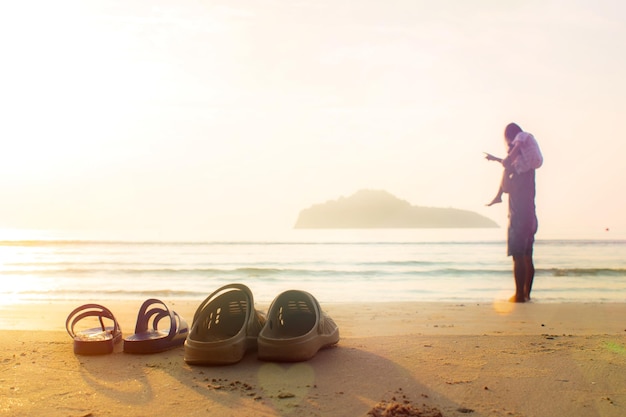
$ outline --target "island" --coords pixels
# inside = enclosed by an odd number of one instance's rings
[[[409,202],[402,200],[383,190],[361,190],[350,196],[315,205],[301,211],[295,224],[294,229],[357,229],[380,228],[495,228],[499,227],[496,222],[486,217],[471,211],[453,208],[442,208],[413,206]]]

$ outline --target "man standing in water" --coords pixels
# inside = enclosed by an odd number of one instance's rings
[[[509,301],[516,302],[529,302],[534,278],[533,252],[534,236],[538,227],[535,206],[535,168],[519,173],[512,168],[515,157],[513,156],[500,159],[488,154],[487,159],[501,162],[507,173],[502,183],[503,191],[509,193],[509,220],[507,244],[507,254],[513,258],[513,271],[517,293]],[[522,129],[515,123],[511,123],[505,127],[505,140],[509,146],[519,133],[523,133]]]

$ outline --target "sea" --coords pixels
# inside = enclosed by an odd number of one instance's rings
[[[278,233],[255,234],[218,232],[208,232],[192,239],[167,239],[156,237],[81,235],[67,233],[23,235],[0,233],[0,303],[63,302],[103,303],[109,300],[134,300],[151,298],[200,301],[222,285],[241,282],[252,289],[256,303],[270,303],[280,292],[290,289],[306,290],[323,303],[421,301],[465,303],[506,300],[513,294],[512,261],[506,254],[505,229],[414,229],[380,230],[289,230]],[[535,302],[626,302],[626,238],[617,238],[608,233],[586,238],[572,237],[537,237],[534,256],[536,272],[532,296]]]

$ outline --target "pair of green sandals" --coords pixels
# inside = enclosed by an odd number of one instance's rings
[[[321,349],[339,343],[339,331],[337,325],[321,308],[317,300],[308,292],[297,290],[285,291],[275,298],[270,306],[267,316],[255,309],[252,292],[244,284],[230,284],[220,288],[207,297],[196,310],[191,327],[176,312],[170,311],[162,301],[155,299],[146,300],[140,308],[134,334],[124,339],[124,353],[155,353],[184,345],[184,362],[193,365],[222,365],[238,363],[249,350],[257,350],[259,360],[295,362],[309,360]],[[98,304],[87,304],[74,310],[66,320],[67,331],[74,340],[74,353],[79,354],[103,354],[112,352],[115,345],[122,341],[122,332],[116,319],[108,309]],[[91,316],[99,318],[100,326],[78,332],[74,330],[76,324],[83,319]],[[170,328],[160,329],[159,322],[165,318],[169,319]],[[114,325],[106,326],[103,319],[107,319]]]

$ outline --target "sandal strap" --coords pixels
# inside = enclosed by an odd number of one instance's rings
[[[151,318],[152,318],[152,326],[153,330],[158,330],[158,324],[160,320],[166,317],[170,319],[170,326],[168,338],[174,337],[178,331],[178,327],[181,323],[180,316],[175,312],[170,310],[165,303],[160,300],[152,298],[145,301],[139,309],[135,330],[135,334],[146,332]],[[149,309],[149,307],[156,305],[159,305]]]
[[[225,293],[229,290],[239,290],[245,293],[248,299],[250,304],[250,308],[253,309],[253,297],[251,292],[249,288],[245,285],[236,283],[231,283],[233,284],[228,284],[219,288],[209,295],[198,307],[194,315],[192,323],[192,327],[196,324],[197,320],[204,315],[204,311],[211,302],[216,299],[219,294]]]
[[[113,321],[113,333],[116,334],[121,331],[118,321],[109,309],[99,304],[85,304],[74,309],[68,316],[66,320],[66,329],[69,335],[74,338],[77,337],[74,330],[75,324],[87,317],[98,317],[102,330],[105,331],[106,327],[103,321],[103,317]]]

